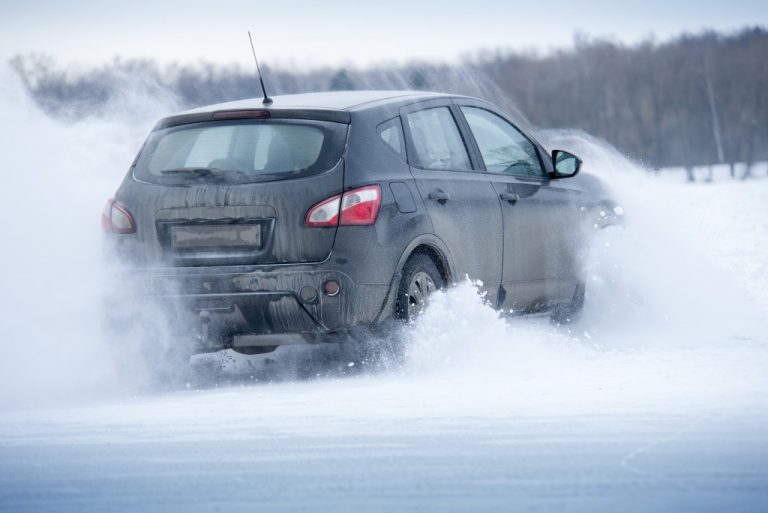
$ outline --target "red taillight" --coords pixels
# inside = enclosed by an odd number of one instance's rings
[[[381,199],[381,190],[379,185],[373,185],[349,191],[343,194],[341,202],[341,206],[340,225],[370,225],[375,222],[380,207]]]
[[[372,185],[345,192],[341,195],[337,195],[320,202],[308,210],[305,223],[309,227],[328,227],[342,225],[370,225],[375,223],[381,203],[381,189],[379,185]]]
[[[134,233],[136,230],[136,225],[132,215],[126,208],[114,199],[110,199],[105,206],[102,215],[101,222],[103,230],[107,233],[125,234]]]

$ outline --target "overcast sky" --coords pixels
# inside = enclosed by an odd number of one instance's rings
[[[677,34],[709,28],[731,30],[748,25],[768,25],[768,6],[765,0],[652,0],[624,2],[617,0],[539,0],[535,2],[492,0],[435,1],[391,0],[386,2],[279,0],[268,2],[253,0],[134,0],[127,2],[88,0],[0,0],[0,57],[4,60],[18,53],[48,53],[66,63],[97,64],[118,55],[125,57],[153,57],[161,61],[195,62],[199,60],[250,65],[250,52],[245,31],[252,30],[260,60],[272,64],[305,67],[344,63],[358,65],[425,58],[451,61],[466,53],[485,48],[536,49],[542,51],[571,46],[576,32],[632,43],[652,35],[661,41]]]

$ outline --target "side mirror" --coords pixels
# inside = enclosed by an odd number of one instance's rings
[[[554,172],[549,175],[551,179],[567,178],[575,176],[579,172],[582,162],[578,157],[568,152],[561,150],[554,150],[552,153],[552,160],[554,164]]]

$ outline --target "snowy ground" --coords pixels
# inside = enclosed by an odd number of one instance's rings
[[[270,356],[227,360],[229,372],[214,384],[167,391],[148,391],[113,373],[109,342],[98,328],[93,298],[98,296],[98,217],[101,204],[116,184],[135,148],[147,121],[95,119],[71,126],[47,119],[10,80],[1,80],[0,108],[21,123],[0,139],[0,148],[19,172],[17,187],[0,189],[0,227],[5,238],[28,250],[4,253],[1,279],[3,332],[0,359],[0,511],[222,511],[226,510],[291,511],[765,511],[768,495],[768,179],[689,184],[640,171],[600,144],[575,135],[569,146],[614,186],[627,214],[626,228],[601,232],[592,255],[585,317],[570,327],[556,327],[543,318],[500,319],[467,282],[437,297],[419,323],[403,332],[407,351],[401,361],[389,361],[346,347],[282,348]],[[34,190],[37,203],[59,207],[20,220],[24,190]],[[39,226],[56,227],[40,238]]]

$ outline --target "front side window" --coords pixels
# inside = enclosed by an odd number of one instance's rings
[[[493,173],[527,177],[535,177],[540,178],[546,176],[542,167],[536,150],[532,142],[525,137],[518,129],[499,116],[487,110],[480,108],[463,106],[461,109],[471,129],[477,143],[488,172]]]
[[[152,133],[136,163],[135,175],[139,178],[158,183],[177,183],[191,180],[245,182],[282,179],[303,176],[331,169],[339,159],[343,150],[346,125],[326,122],[303,120],[241,120],[194,123],[162,129]]]
[[[459,171],[472,169],[467,150],[455,121],[448,107],[435,107],[411,113],[407,115],[408,124],[413,142],[415,153],[413,157],[415,166],[423,169],[438,170],[454,170]]]

